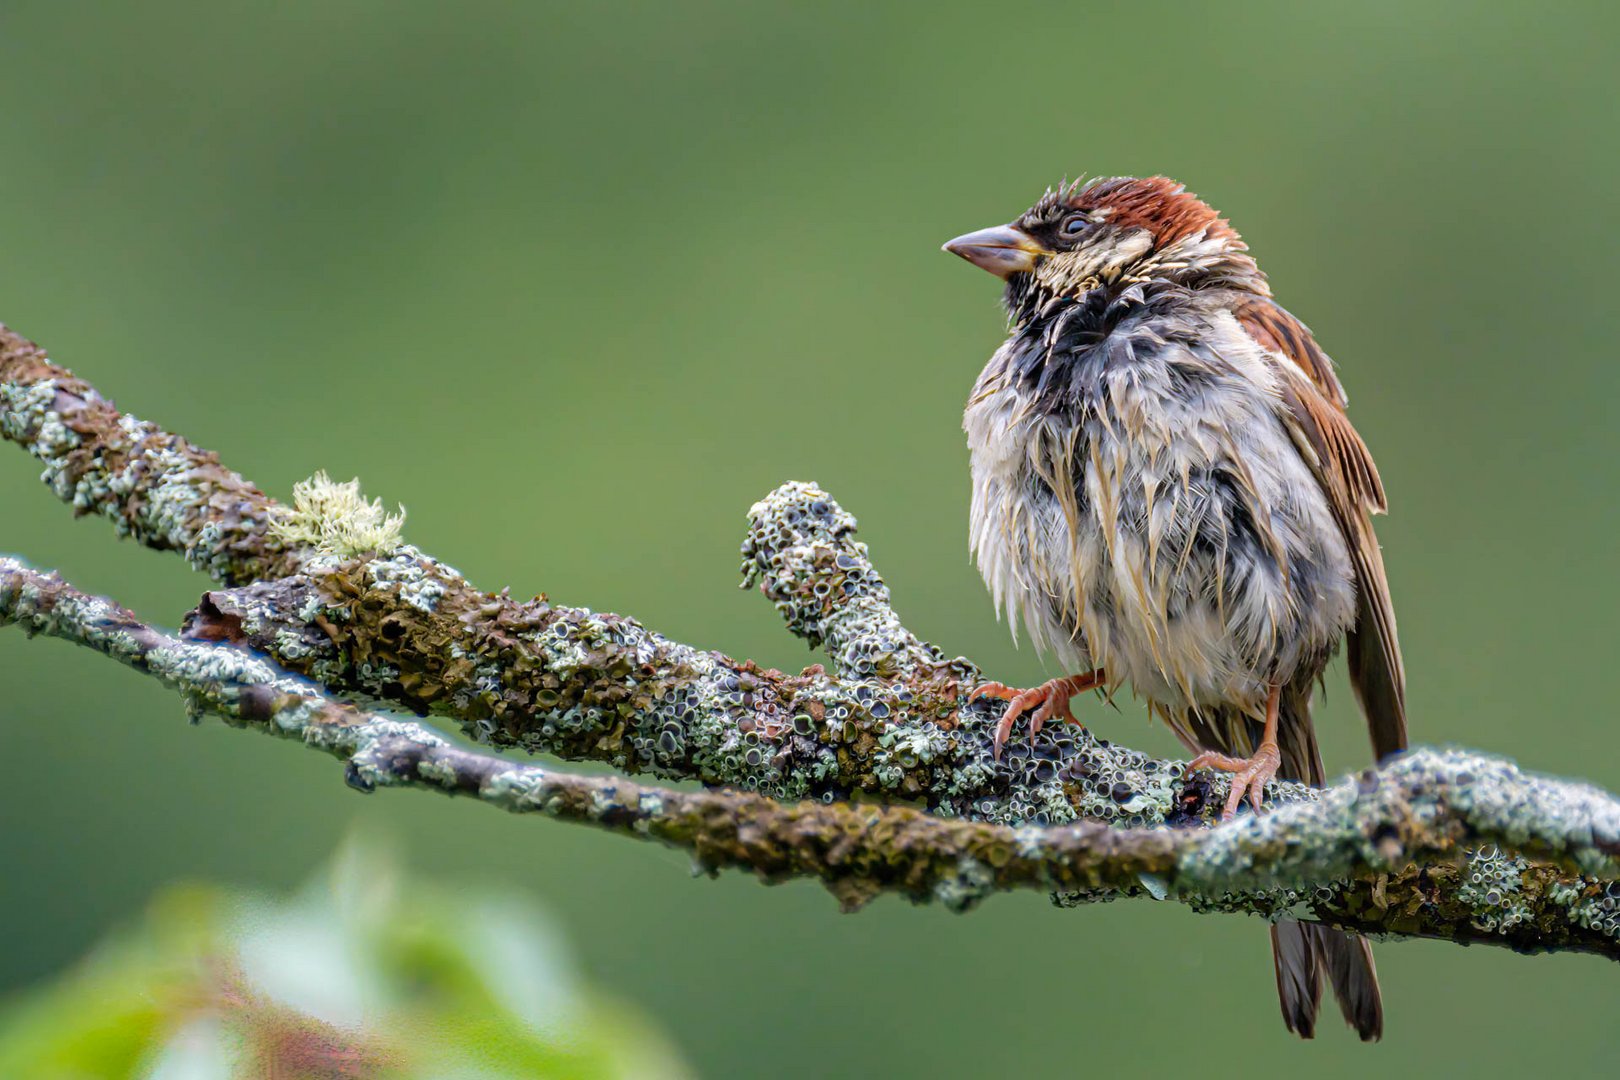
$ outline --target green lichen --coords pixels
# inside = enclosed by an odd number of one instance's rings
[[[1567,911],[1569,920],[1579,926],[1620,941],[1620,882],[1605,882],[1583,877],[1571,882],[1554,882],[1548,889],[1549,898]]]
[[[1532,912],[1520,899],[1523,889],[1523,875],[1530,866],[1522,857],[1502,853],[1494,846],[1486,846],[1467,853],[1457,893],[1458,900],[1474,908],[1473,925],[1486,932],[1506,932],[1527,921]]]
[[[61,424],[59,415],[54,410],[57,386],[56,381],[47,379],[28,383],[0,382],[0,436],[22,443],[29,452],[42,459],[58,455],[77,446],[77,436]]]
[[[397,514],[388,514],[380,500],[371,501],[364,498],[357,477],[348,482],[333,482],[324,470],[294,485],[292,507],[275,507],[270,513],[269,528],[271,535],[288,545],[309,547],[318,553],[343,557],[354,557],[370,553],[388,554],[401,546],[405,511],[401,505]]]

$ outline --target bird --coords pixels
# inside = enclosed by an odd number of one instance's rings
[[[1341,645],[1377,760],[1406,747],[1405,677],[1385,567],[1371,518],[1387,510],[1385,488],[1367,446],[1347,417],[1347,399],[1334,365],[1307,327],[1274,299],[1267,277],[1227,219],[1168,176],[1096,178],[1058,184],[1012,222],[958,236],[943,248],[1004,280],[1008,335],[978,376],[963,413],[971,476],[970,548],[1000,614],[1071,673],[1028,690],[987,682],[972,694],[1009,702],[992,736],[997,756],[1017,720],[1027,714],[1032,735],[1049,719],[1074,721],[1069,698],[1090,689],[1111,697],[1126,683],[1195,755],[1189,767],[1233,774],[1221,817],[1233,817],[1245,798],[1260,813],[1264,787],[1274,776],[1321,787],[1326,776],[1311,718],[1312,689]],[[1303,1038],[1313,1038],[1325,975],[1347,1023],[1369,1042],[1382,1036],[1383,1001],[1368,941],[1321,924],[1284,920],[1271,927],[1277,987],[1285,1024]]]

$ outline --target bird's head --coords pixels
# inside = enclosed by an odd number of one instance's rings
[[[1144,178],[1100,178],[1053,188],[1013,222],[960,236],[946,243],[943,248],[1008,281],[1007,302],[1012,314],[1055,298],[1077,298],[1097,288],[1157,280],[1194,287],[1216,283],[1266,292],[1264,280],[1240,237],[1213,208],[1165,176]]]

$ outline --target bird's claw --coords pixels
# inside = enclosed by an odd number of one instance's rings
[[[992,737],[993,758],[998,761],[1006,741],[1019,717],[1030,710],[1030,738],[1038,734],[1047,721],[1055,717],[1065,722],[1079,724],[1070,709],[1070,700],[1074,694],[1095,687],[1099,682],[1092,676],[1053,679],[1034,688],[1021,690],[996,682],[988,682],[977,687],[971,692],[968,699],[970,703],[982,697],[990,697],[1009,702],[1009,706],[997,725]]]
[[[1280,752],[1275,744],[1262,743],[1252,758],[1244,759],[1212,752],[1201,753],[1188,764],[1189,771],[1209,769],[1232,773],[1231,786],[1221,816],[1222,821],[1233,819],[1246,794],[1251,805],[1257,814],[1261,812],[1265,785],[1275,777],[1280,767]]]

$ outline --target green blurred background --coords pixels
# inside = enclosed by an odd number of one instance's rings
[[[1013,648],[967,558],[961,401],[1001,330],[995,282],[937,249],[952,234],[1006,220],[1065,174],[1166,172],[1231,216],[1279,290],[1340,363],[1357,423],[1382,463],[1394,512],[1381,524],[1410,674],[1413,738],[1509,753],[1529,766],[1620,787],[1612,704],[1616,433],[1617,18],[1608,4],[927,5],[263,3],[66,4],[9,0],[0,12],[0,316],[133,412],[187,435],[278,496],[321,467],[409,508],[408,537],[484,584],[630,614],[673,636],[787,668],[810,659],[759,597],[736,590],[736,553],[747,505],[784,479],[818,480],[854,512],[911,626],[1011,683],[1043,677],[1038,658]],[[815,886],[692,879],[682,855],[418,794],[354,795],[330,759],[216,724],[188,728],[173,696],[83,650],[0,633],[2,991],[55,974],[176,878],[285,890],[311,874],[355,821],[397,833],[414,873],[522,891],[553,912],[595,982],[647,1009],[703,1075],[1075,1073],[1256,1070],[1508,1073],[1613,1067],[1618,975],[1602,961],[1403,941],[1380,949],[1389,1036],[1369,1049],[1331,1023],[1314,1046],[1284,1036],[1261,923],[1136,902],[1065,913],[1035,895],[998,898],[967,918],[886,901],[848,918]],[[0,545],[172,626],[207,583],[174,558],[115,543],[104,521],[72,521],[15,447],[0,451]],[[1368,751],[1337,672],[1320,722],[1332,772],[1358,767]],[[1082,713],[1109,737],[1168,753],[1173,741],[1133,708]]]

